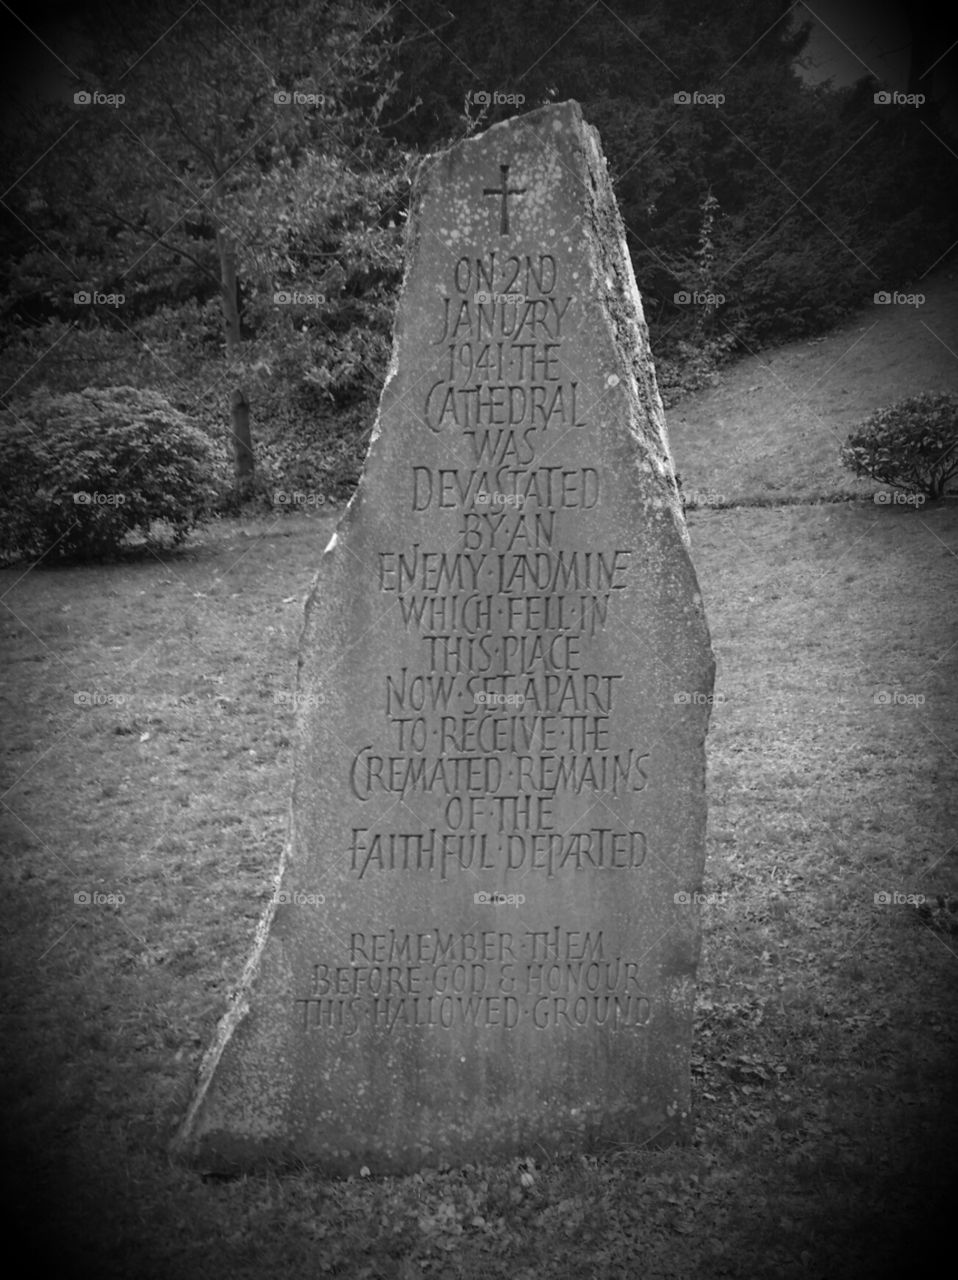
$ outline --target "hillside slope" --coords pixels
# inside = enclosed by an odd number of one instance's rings
[[[877,486],[859,482],[840,465],[838,452],[849,431],[874,409],[925,390],[958,391],[958,273],[951,265],[907,289],[908,294],[925,295],[923,304],[871,304],[823,337],[756,353],[721,371],[716,385],[677,402],[666,414],[673,454],[686,496],[708,505],[730,502],[812,502],[841,493],[868,493]]]

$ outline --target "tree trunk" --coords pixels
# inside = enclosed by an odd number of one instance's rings
[[[239,496],[245,497],[251,488],[254,476],[255,463],[250,424],[250,403],[243,388],[238,386],[231,393],[230,427],[233,444],[235,485]]]
[[[234,461],[234,476],[237,495],[241,498],[247,496],[252,487],[255,467],[255,459],[250,424],[250,403],[244,387],[236,384],[231,394],[230,429]],[[224,319],[227,358],[231,365],[238,360],[242,349],[238,287],[234,249],[226,233],[220,227],[216,233],[221,276],[221,295]]]

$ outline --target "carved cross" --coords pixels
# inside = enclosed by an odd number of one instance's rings
[[[508,195],[520,195],[526,193],[526,188],[508,188],[508,180],[509,164],[500,164],[501,182],[501,188],[483,188],[483,196],[496,195],[501,196],[500,228],[500,234],[508,234],[509,230],[508,203]]]

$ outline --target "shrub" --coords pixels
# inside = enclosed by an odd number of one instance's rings
[[[123,548],[130,535],[139,535],[147,544],[180,543],[194,527],[209,515],[216,494],[209,479],[213,456],[209,439],[157,393],[124,386],[55,395],[43,389],[0,412],[0,543],[7,552],[63,558],[91,559],[114,554]]]
[[[941,497],[951,479],[958,475],[958,396],[946,393],[922,393],[873,412],[848,439],[841,452],[842,463],[856,473],[895,487],[920,492],[933,500]]]
[[[728,333],[720,336],[711,337],[701,334],[690,340],[680,339],[664,351],[655,353],[654,358],[657,383],[664,406],[667,410],[683,398],[703,388],[716,385],[720,368],[730,360],[736,341],[734,335]]]

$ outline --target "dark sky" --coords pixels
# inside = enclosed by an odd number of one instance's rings
[[[64,15],[78,11],[81,6],[58,3],[52,4],[37,0],[27,3],[22,0],[0,0],[0,35],[3,64],[3,82],[5,94],[26,86],[50,89],[71,73],[68,43],[63,36],[62,23]]]
[[[889,0],[827,0],[824,4],[811,0],[811,4],[800,3],[796,7],[796,20],[813,20],[815,27],[806,55],[812,64],[807,71],[807,78],[818,81],[831,78],[837,86],[852,83],[864,74],[871,73],[886,82],[888,87],[904,90],[907,82],[911,41],[910,25],[904,6]]]

